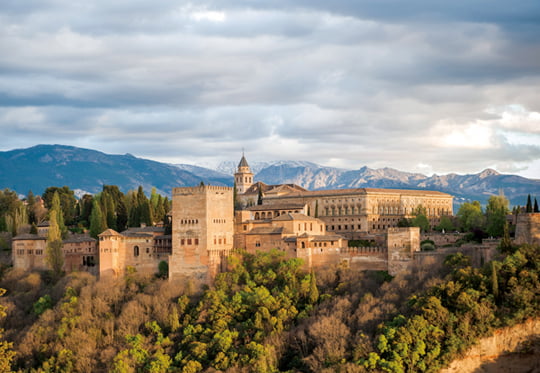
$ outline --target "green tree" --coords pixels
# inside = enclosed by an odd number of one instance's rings
[[[514,249],[511,238],[510,238],[508,221],[507,223],[506,221],[503,228],[503,235],[499,246],[499,250],[503,253],[511,253],[515,250]]]
[[[444,216],[441,217],[439,225],[437,226],[437,230],[441,231],[450,232],[455,230],[456,228],[452,220],[449,216],[444,215]]]
[[[485,218],[482,212],[481,206],[478,201],[475,201],[471,203],[466,202],[462,204],[459,209],[457,215],[461,230],[465,232],[471,231],[475,229],[482,229],[485,224]]]
[[[90,228],[89,230],[90,236],[97,239],[99,234],[106,230],[107,228],[101,208],[99,202],[94,198],[93,203],[92,211],[90,217]]]
[[[54,208],[50,211],[49,228],[47,237],[46,256],[46,260],[52,271],[54,275],[58,278],[61,276],[64,263],[64,255],[62,251],[63,243],[62,241],[60,228],[56,220],[58,215],[62,215],[56,212]]]
[[[66,186],[61,188],[55,187],[50,187],[46,189],[42,196],[44,202],[46,207],[50,209],[52,208],[54,193],[58,194],[59,199],[61,208],[62,217],[62,221],[58,220],[59,224],[72,225],[75,221],[75,208],[77,201],[73,190]]]
[[[531,195],[529,194],[527,198],[526,209],[525,213],[529,213],[533,212],[533,209],[531,199]]]
[[[57,225],[60,232],[62,238],[67,235],[67,228],[64,223],[64,216],[60,201],[59,193],[55,191],[52,198],[51,202],[51,206],[49,212],[49,221],[53,220],[52,219],[52,215],[55,215],[55,221]]]
[[[257,205],[262,205],[263,203],[263,197],[262,186],[260,185],[259,184],[258,193]]]
[[[492,196],[489,198],[486,210],[487,230],[488,234],[494,237],[501,237],[504,232],[504,226],[506,221],[506,217],[509,212],[509,202],[504,196],[500,195],[501,196]]]
[[[535,196],[534,203],[533,212],[536,213],[540,212],[539,211],[539,208],[538,203],[536,198]]]
[[[418,205],[413,212],[414,218],[412,218],[411,222],[411,226],[420,228],[422,232],[426,232],[429,231],[430,227],[429,221],[426,215],[426,210],[422,205]]]
[[[15,356],[15,353],[12,349],[12,343],[7,341],[3,340],[3,336],[4,330],[0,328],[0,373],[8,373],[12,372],[11,365],[13,360]],[[0,305],[0,318],[6,318],[6,308],[4,305]],[[0,296],[3,296],[5,294],[6,290],[0,288]]]
[[[85,194],[80,198],[78,202],[79,210],[79,222],[84,226],[88,228],[89,228],[90,218],[91,213],[93,204],[93,196],[89,194]]]
[[[26,206],[27,210],[28,220],[30,224],[37,223],[38,223],[37,220],[35,212],[36,199],[32,191],[30,190],[27,195],[26,202]]]
[[[122,231],[126,229],[128,221],[128,209],[126,205],[126,196],[119,190],[118,186],[114,185],[103,185],[103,193],[109,194],[112,198],[115,210],[116,221],[115,226],[117,231]]]
[[[100,198],[99,197],[101,209],[102,214],[108,228],[116,230],[118,229],[117,227],[116,208],[114,203],[113,198],[108,192],[102,192]]]
[[[14,227],[14,216],[15,212],[21,203],[18,198],[17,193],[6,188],[2,191],[0,191],[0,231],[5,231],[12,232]]]

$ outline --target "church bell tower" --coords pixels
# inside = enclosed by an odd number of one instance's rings
[[[247,162],[244,155],[242,153],[242,157],[238,166],[238,171],[234,174],[235,178],[235,182],[238,194],[244,194],[247,190],[253,183],[253,175]]]

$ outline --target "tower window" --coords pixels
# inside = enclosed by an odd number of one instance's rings
[[[134,256],[137,257],[139,256],[139,248],[138,246],[134,246]]]

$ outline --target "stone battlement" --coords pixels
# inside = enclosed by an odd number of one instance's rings
[[[197,186],[191,187],[181,187],[173,188],[172,194],[173,196],[178,195],[182,195],[199,194],[204,193],[210,191],[225,192],[232,191],[234,188],[223,186],[201,185]]]

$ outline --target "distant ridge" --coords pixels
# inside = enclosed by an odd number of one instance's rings
[[[123,192],[137,188],[141,184],[147,193],[154,187],[163,195],[170,195],[173,187],[198,185],[202,181],[207,184],[233,186],[233,175],[239,161],[223,161],[216,170],[198,166],[182,164],[174,165],[138,158],[130,154],[120,155],[112,155],[93,150],[61,145],[39,145],[26,149],[17,149],[0,153],[0,188],[8,188],[25,195],[30,190],[39,195],[49,186],[62,186],[66,185],[80,194],[101,192],[103,184],[118,185]],[[373,169],[364,166],[356,170],[349,170],[322,166],[311,162],[299,161],[249,162],[256,180],[271,184],[294,183],[311,190],[371,187],[376,188],[423,189],[440,191],[454,195],[457,203],[475,200],[485,204],[491,195],[498,195],[501,190],[513,205],[524,205],[528,194],[540,197],[540,180],[529,179],[514,175],[503,175],[489,168],[477,174],[460,175],[456,174],[426,176],[422,174],[404,172],[390,168]]]

